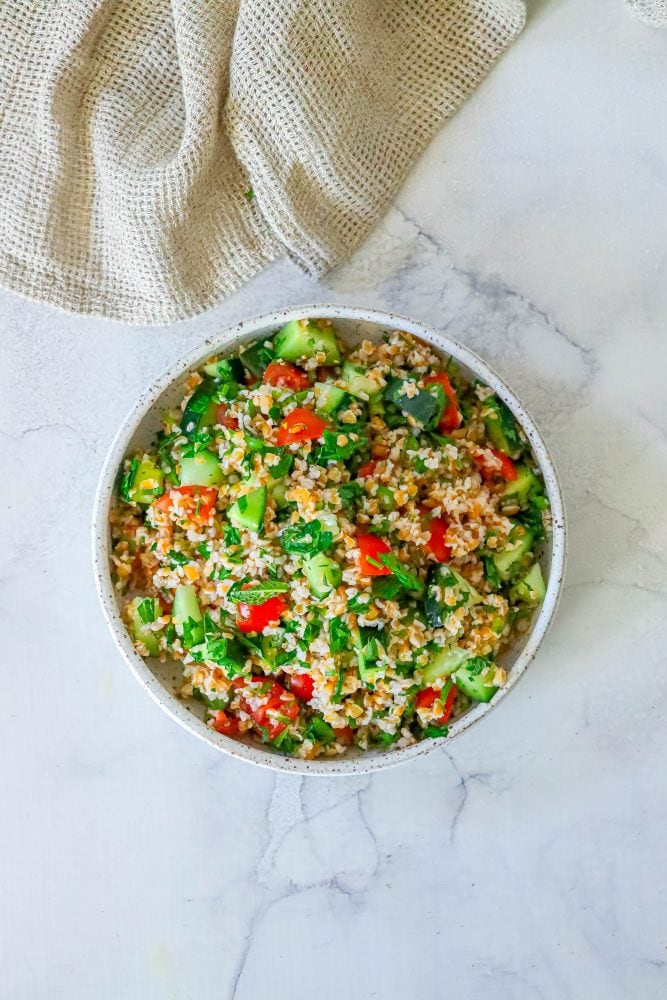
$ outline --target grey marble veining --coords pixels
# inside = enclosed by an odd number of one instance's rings
[[[212,313],[164,330],[135,329],[66,315],[0,291],[0,445],[3,463],[0,601],[3,638],[0,996],[9,1000],[258,1000],[455,998],[487,1000],[657,1000],[667,995],[666,791],[667,713],[667,300],[665,224],[667,217],[667,36],[628,17],[621,0],[533,2],[527,30],[483,87],[435,141],[370,239],[344,268],[317,285],[286,263],[276,264]],[[522,397],[544,432],[563,480],[570,525],[570,558],[566,591],[555,626],[523,681],[502,706],[462,739],[396,771],[333,781],[279,776],[225,758],[188,737],[142,694],[116,653],[96,605],[88,536],[93,491],[104,452],[134,398],[171,360],[223,325],[273,308],[305,301],[332,301],[393,309],[447,330],[491,362]]]

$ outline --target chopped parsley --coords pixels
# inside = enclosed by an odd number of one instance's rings
[[[240,602],[251,605],[260,605],[276,595],[288,592],[290,588],[288,583],[275,580],[270,580],[246,586],[247,576],[233,585],[228,592],[227,596],[229,600],[236,603]]]
[[[333,543],[333,535],[330,531],[324,530],[320,520],[307,521],[300,521],[295,525],[285,528],[280,537],[280,543],[283,550],[289,554],[313,555],[324,551]]]
[[[350,645],[351,634],[350,629],[344,621],[339,616],[330,620],[329,625],[329,644],[331,653],[336,654],[346,651]]]

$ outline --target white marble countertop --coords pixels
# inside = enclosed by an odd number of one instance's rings
[[[667,582],[667,253],[667,34],[635,22],[620,0],[534,2],[526,32],[471,101],[434,142],[378,229],[349,265],[318,285],[287,264],[275,265],[220,308],[187,324],[164,330],[137,329],[72,317],[0,292],[3,540],[0,550],[3,644],[0,992],[8,1000],[255,1000],[488,998],[494,1000],[653,1000],[667,995],[667,765]],[[390,308],[446,329],[488,359],[520,394],[544,430],[561,473],[570,519],[570,566],[558,621],[526,678],[507,701],[474,731],[411,765],[368,778],[324,780],[278,776],[225,758],[178,729],[139,689],[116,653],[97,606],[88,549],[91,502],[100,464],[114,431],[140,390],[171,361],[210,332],[242,317],[304,301],[332,301]]]

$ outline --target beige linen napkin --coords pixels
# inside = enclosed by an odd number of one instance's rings
[[[287,254],[310,274],[321,275],[347,257],[374,224],[412,163],[442,121],[453,114],[524,25],[523,0],[2,0],[0,7],[0,285],[70,310],[138,323],[167,324],[211,307],[273,259]]]

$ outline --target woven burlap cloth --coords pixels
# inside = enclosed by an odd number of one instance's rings
[[[648,23],[658,26],[667,26],[667,0],[626,0],[629,7],[641,18]]]
[[[377,220],[412,163],[439,125],[459,107],[524,25],[523,0],[179,0],[0,0],[0,285],[70,310],[136,323],[166,324],[210,308],[269,262],[286,254],[312,275],[321,275],[348,256]]]

